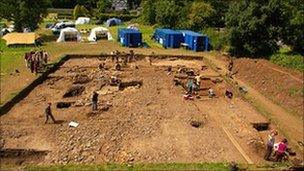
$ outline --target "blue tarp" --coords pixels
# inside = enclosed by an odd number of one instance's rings
[[[106,26],[111,27],[109,26],[121,25],[122,24],[122,20],[121,20],[117,18],[111,18],[106,21]]]
[[[209,48],[209,40],[208,36],[195,32],[187,30],[180,30],[180,31],[183,35],[183,43],[185,43],[186,44],[188,49],[195,51],[207,51]]]
[[[169,29],[156,29],[153,36],[156,41],[163,45],[163,47],[168,48],[179,48],[180,46],[180,44],[183,40],[183,36],[181,32],[176,31]]]
[[[142,33],[137,30],[133,29],[121,28],[123,29],[118,29],[118,41],[123,45],[121,46],[132,47],[138,47],[142,45]]]

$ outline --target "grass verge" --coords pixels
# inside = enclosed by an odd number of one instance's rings
[[[1,76],[8,74],[12,72],[21,67],[21,65],[25,65],[23,55],[24,57],[24,53],[29,51],[34,47],[29,47],[23,46],[12,48],[7,47],[6,44],[5,40],[1,39],[0,40],[0,60]]]
[[[229,170],[229,166],[227,164],[221,163],[195,163],[191,164],[173,163],[165,163],[163,164],[116,164],[94,165],[63,165],[41,166],[26,166],[25,170],[31,171],[46,170],[63,170],[67,171],[71,170],[125,170],[218,170],[216,171],[223,170]]]
[[[135,164],[114,164],[108,163],[110,164],[70,164],[64,165],[60,164],[52,165],[29,165],[23,166],[5,165],[0,168],[7,170],[15,170],[16,168],[28,171],[42,171],[40,170],[47,171],[68,171],[81,170],[90,171],[111,170],[139,170],[137,171],[146,170],[172,170],[176,171],[181,170],[189,170],[194,171],[192,170],[225,171],[232,170],[231,164],[227,163],[157,163],[153,164],[151,163],[145,164],[141,163]],[[237,164],[236,167],[240,170],[286,170],[291,166],[287,163],[273,163],[271,164],[263,165],[259,165]]]
[[[304,57],[301,55],[297,53],[293,52],[288,48],[281,48],[277,53],[270,56],[270,60],[271,62],[284,67],[297,70],[303,72],[304,72]]]

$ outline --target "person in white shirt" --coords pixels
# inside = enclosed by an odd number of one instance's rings
[[[269,160],[270,157],[273,151],[273,149],[275,141],[275,136],[278,134],[276,130],[272,130],[270,134],[271,135],[268,135],[267,143],[266,146],[266,150],[264,158],[265,160]]]

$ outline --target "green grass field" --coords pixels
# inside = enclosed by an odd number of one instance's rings
[[[151,38],[154,32],[154,30],[153,26],[143,25],[139,25],[139,28],[142,34],[143,42],[145,42],[149,47],[154,48],[162,48],[162,46],[153,40]],[[117,26],[109,27],[109,29],[112,35],[115,40],[117,39],[117,30],[120,28],[125,28],[129,25],[128,24],[127,22],[126,24]]]
[[[25,52],[31,51],[30,50],[34,47],[29,47],[23,46],[25,47],[19,47],[11,48],[7,47],[5,41],[2,39],[0,39],[0,50],[2,51],[0,56],[1,70],[1,74],[2,76],[9,73],[14,71],[16,68],[20,68],[22,64],[23,66],[24,64],[24,59],[23,57]]]

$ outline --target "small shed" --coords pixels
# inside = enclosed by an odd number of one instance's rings
[[[122,28],[123,29],[118,29],[118,40],[123,46],[130,47],[138,47],[142,45],[142,33],[137,30],[132,29]]]
[[[39,38],[37,34],[33,33],[8,33],[2,37],[5,41],[6,39],[6,44],[7,46],[14,45],[35,45],[36,42],[38,38]]]
[[[111,26],[120,25],[122,24],[122,20],[121,20],[117,18],[111,18],[106,21],[106,26],[111,27]]]
[[[88,17],[78,17],[76,21],[75,22],[76,25],[83,24],[88,24],[90,22],[90,18]]]
[[[81,36],[79,32],[76,28],[66,27],[68,28],[65,28],[60,31],[60,35],[58,39],[57,38],[57,42],[73,41],[81,41]]]
[[[89,41],[97,41],[97,40],[105,38],[105,39],[109,40],[113,40],[113,38],[111,34],[107,28],[101,27],[97,27],[92,29],[90,34],[88,38]]]
[[[183,35],[183,43],[187,48],[188,49],[195,51],[208,51],[209,47],[209,40],[208,36],[195,32],[187,30],[180,30],[180,31]]]
[[[156,29],[153,36],[156,41],[163,45],[163,47],[168,48],[179,48],[183,40],[183,36],[181,32],[176,31],[169,29]]]

